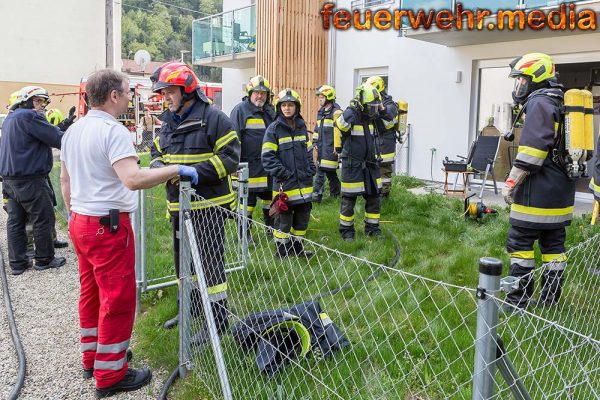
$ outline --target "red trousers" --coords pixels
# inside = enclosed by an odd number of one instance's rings
[[[122,380],[128,368],[126,353],[131,335],[135,316],[136,296],[135,263],[135,248],[132,227],[127,213],[121,213],[118,232],[110,233],[109,228],[100,224],[99,217],[95,217],[72,213],[69,225],[70,236],[78,257],[80,280],[80,290],[79,311],[81,334],[81,349],[84,369],[93,368],[97,388],[104,388],[110,386]]]

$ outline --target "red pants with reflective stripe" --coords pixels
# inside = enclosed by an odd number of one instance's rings
[[[121,212],[118,232],[110,233],[109,228],[100,224],[99,218],[72,213],[69,226],[70,235],[78,258],[80,278],[80,293],[79,310],[81,333],[81,346],[84,368],[94,368],[94,376],[96,380],[96,387],[103,388],[110,386],[122,380],[127,370],[126,350],[131,336],[135,314],[136,296],[134,236],[128,214]]]

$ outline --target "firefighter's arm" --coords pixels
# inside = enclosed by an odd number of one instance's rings
[[[152,143],[150,150],[151,159],[149,165],[150,168],[160,168],[165,166],[163,158],[163,154],[162,150],[160,146],[160,135],[158,135]]]
[[[398,113],[399,112],[396,103],[393,101],[388,101],[384,106],[384,110],[380,112],[380,116],[384,125],[384,127],[388,130],[392,129],[395,125],[397,123]]]
[[[35,113],[31,121],[31,130],[27,133],[31,136],[40,141],[51,147],[59,149],[61,148],[61,141],[63,134],[59,128],[49,123],[43,115],[38,113]]]
[[[600,147],[600,137],[599,135],[596,145],[596,155],[595,153],[596,158],[592,175],[592,178],[589,185],[590,190],[593,194],[596,202],[600,201],[600,153],[599,155]]]
[[[312,142],[310,133],[307,132],[306,136],[307,154],[308,165],[309,167],[311,176],[314,176],[316,173],[316,168],[314,163],[313,150],[313,144]]]
[[[242,138],[242,129],[244,128],[240,120],[241,115],[239,106],[235,106],[230,115],[230,118],[233,125],[233,129],[237,132],[238,137],[241,142]]]
[[[267,129],[263,140],[261,156],[264,169],[272,176],[282,180],[288,180],[293,174],[285,168],[277,156],[278,146],[278,141],[274,133],[274,129],[269,129],[275,125],[271,125]]]
[[[535,174],[539,171],[548,155],[552,150],[555,139],[556,123],[554,115],[555,107],[552,101],[543,97],[539,97],[531,100],[527,107],[527,114],[523,128],[520,141],[517,155],[513,164],[514,166],[531,174]]]
[[[215,182],[225,178],[232,173],[236,172],[239,164],[241,148],[237,133],[228,117],[223,113],[218,110],[217,121],[216,125],[209,124],[209,136],[210,132],[211,126],[215,126],[216,132],[214,139],[213,155],[206,161],[194,165],[198,172],[199,180],[199,184]]]

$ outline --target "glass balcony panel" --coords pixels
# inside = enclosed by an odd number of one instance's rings
[[[405,10],[414,10],[415,12],[421,9],[427,11],[431,9],[435,10],[450,9],[451,11],[453,4],[453,0],[436,0],[432,1],[424,0],[403,0],[401,3],[401,8]]]
[[[239,53],[255,51],[256,47],[256,5],[251,6],[214,15],[193,21],[193,52],[192,57],[194,61],[212,57],[224,56]]]
[[[534,9],[546,7],[554,7],[558,6],[562,3],[576,3],[581,2],[586,0],[563,1],[555,0],[525,0],[527,1],[524,1],[526,9]]]
[[[518,9],[519,4],[518,0],[495,0],[492,2],[488,0],[465,0],[461,1],[456,1],[461,3],[464,9],[472,10],[481,9],[486,9],[490,11],[495,14],[499,9],[506,10],[513,10]]]

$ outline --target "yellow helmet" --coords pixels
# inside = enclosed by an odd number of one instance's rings
[[[365,82],[365,83],[356,88],[356,93],[358,102],[363,106],[369,104],[377,103],[377,104],[381,103],[381,96],[379,92],[376,87],[372,85]]]
[[[261,91],[265,92],[269,95],[272,93],[269,81],[262,76],[258,75],[250,79],[246,86],[246,93],[249,97],[253,91]]]
[[[64,115],[63,114],[60,110],[55,108],[56,109],[51,109],[47,110],[45,114],[47,119],[49,123],[56,126],[57,125],[65,119]]]
[[[332,101],[336,99],[336,94],[335,90],[332,86],[326,85],[321,85],[316,89],[315,93],[317,96],[322,95],[329,101]]]
[[[296,105],[296,114],[299,114],[302,105],[301,100],[299,95],[294,89],[287,88],[279,92],[275,99],[274,104],[275,107],[279,112],[281,103],[286,102],[294,102]]]
[[[12,93],[11,93],[9,97],[7,109],[12,109],[13,105],[15,105],[16,104],[19,92],[20,91],[16,91]]]
[[[550,56],[543,53],[529,53],[517,58],[510,63],[511,70],[508,77],[515,78],[521,76],[529,78],[532,83],[539,83],[553,78],[556,76],[555,71],[555,66]]]
[[[384,91],[385,89],[385,83],[382,77],[378,76],[370,76],[366,81],[366,83],[373,86],[380,92]]]

